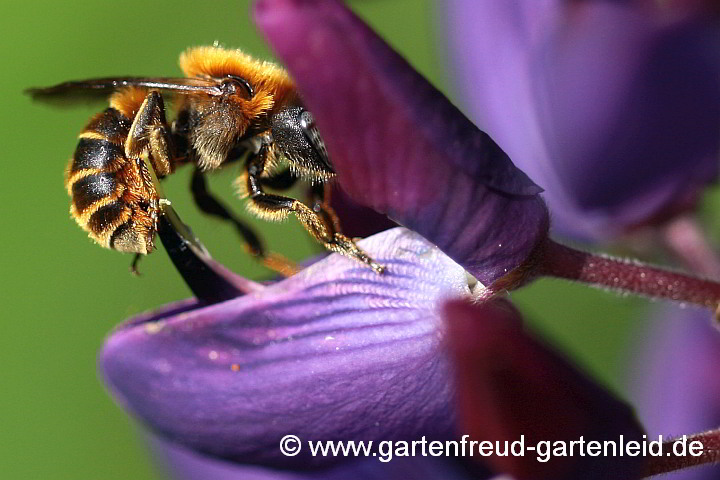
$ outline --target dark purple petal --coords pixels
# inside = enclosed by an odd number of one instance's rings
[[[518,169],[492,139],[469,122],[456,108],[338,0],[258,0],[255,11],[256,22],[291,73],[308,108],[312,111],[323,134],[341,185],[353,200],[387,215],[399,223],[422,234],[487,285],[519,266],[543,237],[547,229],[547,212],[538,194],[541,190]]]
[[[291,433],[305,440],[382,440],[448,437],[453,425],[447,362],[441,348],[442,326],[437,309],[442,299],[470,294],[465,270],[417,235],[399,227],[362,241],[360,245],[388,269],[383,275],[338,255],[329,256],[292,277],[236,299],[144,323],[133,321],[115,331],[104,345],[100,361],[107,382],[119,402],[163,437],[195,450],[239,462],[290,468],[308,468],[338,462],[344,458],[312,458],[305,449],[296,457],[283,457],[278,448],[280,438]]]
[[[367,237],[384,230],[397,226],[397,224],[384,215],[377,212],[370,208],[362,206],[353,201],[340,187],[335,184],[331,196],[331,205],[340,219],[344,234],[350,237]]]
[[[646,8],[650,2],[564,1],[544,1],[446,0],[448,36],[458,85],[473,119],[490,133],[521,168],[546,190],[545,197],[554,215],[554,227],[567,234],[591,238],[607,238],[631,226],[651,220],[667,210],[692,205],[701,187],[714,180],[718,172],[717,154],[720,148],[720,46],[718,27],[702,18],[688,17],[670,22]]]
[[[433,457],[396,457],[388,462],[381,462],[376,458],[363,459],[333,468],[310,472],[295,472],[279,471],[267,468],[239,465],[207,457],[161,441],[155,441],[153,449],[174,480],[440,480],[478,480],[491,477],[487,473],[471,472],[453,458]]]
[[[513,443],[524,436],[526,446],[535,446],[541,441],[571,441],[583,438],[587,441],[619,441],[621,434],[626,441],[641,441],[643,433],[630,408],[576,369],[567,361],[524,332],[519,314],[508,303],[497,301],[474,305],[466,301],[455,300],[447,305],[445,311],[449,345],[455,373],[459,420],[458,429],[461,434],[468,434],[472,440]],[[486,462],[498,471],[508,473],[518,479],[586,480],[639,478],[644,458],[634,457],[579,456],[555,457],[544,463],[537,461],[537,454],[521,456],[504,456],[478,457],[477,461]]]
[[[665,307],[654,314],[648,331],[643,334],[643,349],[635,357],[636,363],[629,381],[632,392],[632,398],[637,408],[639,417],[647,428],[649,437],[655,439],[661,434],[666,438],[700,432],[720,424],[720,373],[717,366],[720,362],[720,336],[709,320],[710,315],[706,310],[689,308]],[[671,480],[707,480],[717,478],[717,466],[710,466],[673,474],[664,478]]]

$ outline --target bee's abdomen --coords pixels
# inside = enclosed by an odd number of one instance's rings
[[[89,231],[109,242],[114,231],[129,220],[132,213],[130,206],[121,201],[113,201],[97,208],[88,218],[87,226]]]
[[[122,147],[111,143],[104,139],[86,138],[81,137],[75,152],[70,168],[70,173],[73,173],[89,169],[115,171],[119,169],[125,160]]]
[[[93,117],[85,127],[82,133],[87,133],[91,132],[96,134],[100,137],[112,143],[122,145],[127,137],[132,121],[115,108],[110,107]]]
[[[122,185],[117,184],[114,173],[98,173],[81,177],[71,185],[72,204],[79,216],[82,215],[91,207],[99,203],[107,203],[106,200],[115,200],[121,197],[123,190]]]
[[[123,144],[129,132],[130,120],[114,108],[109,108],[92,118],[79,137],[79,142],[66,171],[66,186],[72,199],[70,212],[77,222],[96,242],[105,247],[129,252],[146,253],[152,248],[152,221],[145,206],[139,204],[137,199],[148,198],[148,192],[138,190],[142,184],[139,168],[135,160],[125,157]]]
[[[80,139],[72,161],[69,167],[69,174],[85,170],[116,171],[120,169],[127,160],[124,154],[123,144],[129,132],[130,120],[113,108],[108,108],[103,112],[93,117],[80,135]]]

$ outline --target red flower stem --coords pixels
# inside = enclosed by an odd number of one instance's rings
[[[662,455],[649,457],[649,461],[644,472],[644,477],[649,477],[672,472],[696,466],[720,462],[720,429],[709,431],[689,436],[686,440],[680,439],[676,439],[663,443]],[[681,444],[685,443],[686,453],[694,441],[700,441],[703,446],[701,456],[695,456],[688,454],[678,456],[672,446],[677,443]],[[670,452],[670,456],[665,455]]]
[[[664,299],[695,304],[717,311],[720,300],[720,283],[627,260],[613,258],[580,251],[548,240],[535,274],[562,278],[627,293],[646,296],[651,298]]]

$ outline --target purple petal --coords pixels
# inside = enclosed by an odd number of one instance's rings
[[[647,427],[649,437],[655,439],[661,434],[666,438],[705,431],[720,424],[720,376],[717,369],[720,359],[720,336],[709,320],[710,314],[703,309],[680,309],[676,307],[667,307],[656,312],[652,319],[650,330],[643,335],[644,347],[635,358],[636,362],[630,382],[634,402],[637,407],[639,416]],[[670,480],[700,480],[717,478],[717,465],[677,473],[663,478]]]
[[[451,301],[445,308],[449,344],[457,386],[459,430],[474,439],[511,444],[525,437],[526,446],[536,446],[540,442],[571,441],[583,438],[587,441],[618,441],[622,434],[626,440],[641,441],[643,433],[630,408],[576,369],[568,362],[523,331],[519,313],[501,300],[474,305],[466,301]],[[574,456],[550,458],[548,462],[539,462],[536,455],[496,455],[478,459],[518,479],[589,480],[639,478],[644,459],[636,457]]]
[[[207,457],[161,441],[155,441],[153,449],[174,480],[352,480],[478,480],[491,477],[486,473],[475,471],[471,472],[454,458],[420,457],[396,457],[388,462],[381,462],[376,458],[362,459],[352,463],[320,471],[304,472],[296,472],[279,471],[267,468],[239,465]]]
[[[397,224],[385,216],[367,207],[362,206],[353,201],[342,189],[335,184],[331,196],[331,205],[341,222],[344,234],[350,237],[367,237],[384,230],[397,226]]]
[[[567,234],[586,237],[606,238],[674,207],[685,207],[696,198],[699,188],[717,178],[717,153],[720,148],[720,57],[717,25],[692,17],[673,22],[661,21],[643,7],[643,2],[582,1],[578,2],[522,0],[499,2],[492,0],[446,0],[448,33],[458,85],[473,118],[492,135],[522,169],[546,190],[545,197],[554,215],[554,226]]]
[[[547,228],[547,213],[538,195],[540,189],[518,170],[492,139],[473,125],[444,97],[338,0],[258,0],[255,12],[256,22],[291,73],[307,106],[313,113],[322,132],[341,185],[353,200],[378,211],[426,237],[487,285],[519,266],[545,235]]]
[[[382,276],[337,254],[329,256],[292,277],[236,299],[141,323],[133,320],[113,333],[104,346],[100,361],[107,382],[119,402],[163,437],[195,450],[238,462],[290,468],[307,468],[337,462],[344,458],[311,458],[306,447],[297,457],[283,457],[278,448],[280,439],[289,433],[306,440],[343,440],[445,438],[451,434],[453,424],[447,363],[440,346],[442,330],[436,306],[445,298],[469,294],[465,270],[417,235],[399,227],[359,242],[362,247],[389,269]]]

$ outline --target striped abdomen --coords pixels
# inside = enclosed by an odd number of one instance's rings
[[[72,199],[70,213],[91,238],[104,247],[126,252],[148,253],[152,250],[155,231],[155,213],[158,197],[154,189],[145,179],[140,162],[125,157],[124,146],[132,121],[130,117],[134,112],[123,112],[113,106],[94,116],[79,136],[80,140],[66,171],[66,186]]]

